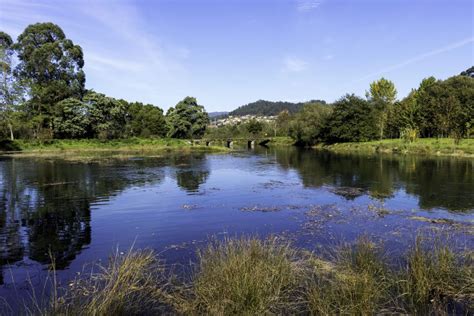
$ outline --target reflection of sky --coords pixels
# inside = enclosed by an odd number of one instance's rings
[[[159,162],[157,167],[152,163],[142,166],[139,173],[133,171],[134,165],[128,162],[121,166],[102,166],[101,174],[107,175],[107,181],[119,175],[124,176],[118,181],[125,181],[124,186],[109,196],[98,199],[91,197],[91,244],[87,245],[70,265],[68,270],[61,272],[61,277],[68,277],[80,270],[84,264],[99,259],[105,260],[115,246],[124,251],[133,245],[137,248],[147,247],[162,251],[168,246],[186,243],[193,245],[187,250],[165,250],[163,257],[185,263],[193,252],[193,247],[213,236],[235,236],[241,234],[263,235],[288,233],[298,235],[296,242],[310,248],[340,240],[352,240],[362,233],[387,240],[389,244],[399,247],[409,239],[400,238],[400,233],[412,236],[423,223],[406,220],[407,216],[420,215],[429,217],[448,218],[468,222],[474,219],[473,212],[455,214],[438,208],[419,210],[419,197],[405,192],[403,181],[394,181],[395,189],[389,198],[378,200],[363,192],[360,196],[350,199],[334,193],[330,178],[321,187],[313,187],[303,184],[302,171],[297,165],[282,166],[273,155],[236,154],[232,155],[209,155],[196,160],[193,165],[167,163]],[[197,190],[191,191],[177,185],[176,172],[193,170],[195,174],[206,173],[206,177]],[[8,268],[17,281],[26,279],[25,270],[36,276],[42,267],[25,258],[23,262]],[[318,206],[328,207],[330,212],[322,216],[322,221],[309,233],[304,225],[308,220],[306,212]],[[32,212],[39,199],[37,188],[27,187],[21,194],[29,197],[28,204]],[[383,217],[366,211],[368,204],[386,208],[396,213]],[[20,230],[22,242],[28,249],[27,227]],[[7,289],[0,287],[0,296]],[[100,183],[105,178],[98,178],[94,180]],[[149,179],[143,182],[140,178]]]

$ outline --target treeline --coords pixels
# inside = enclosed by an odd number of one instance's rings
[[[0,69],[1,73],[0,98],[0,138],[30,138],[42,140],[56,138],[90,138],[109,139],[139,136],[144,137],[152,136],[182,138],[192,138],[202,136],[210,120],[203,106],[198,105],[195,98],[188,97],[169,109],[165,116],[163,110],[153,105],[116,99],[85,88],[84,58],[82,49],[67,38],[60,27],[52,23],[38,23],[28,26],[15,42],[7,33],[0,32]]]
[[[397,91],[393,82],[384,78],[371,83],[365,97],[348,94],[331,104],[321,101],[314,101],[304,104],[298,112],[292,113],[285,109],[279,113],[276,120],[272,122],[264,122],[250,121],[234,126],[226,126],[207,131],[212,135],[243,136],[251,134],[264,134],[268,136],[291,136],[298,145],[309,146],[319,143],[358,142],[390,138],[402,138],[410,142],[420,138],[431,138],[450,137],[458,141],[463,138],[471,138],[474,134],[474,66],[458,75],[444,80],[438,80],[433,77],[423,79],[418,88],[412,90],[407,97],[397,101]]]
[[[320,142],[330,143],[339,142],[358,142],[389,138],[402,138],[412,142],[419,137],[451,137],[458,141],[463,138],[468,138],[474,135],[474,79],[469,75],[459,75],[443,80],[436,80],[433,76],[422,80],[418,88],[411,91],[408,96],[400,100],[396,99],[397,92],[394,83],[384,78],[372,83],[364,98],[351,94],[346,95],[330,105],[318,104],[307,105],[290,120],[288,132],[299,144],[310,145]]]
[[[313,100],[306,102],[295,103],[289,102],[277,101],[277,102],[262,100],[257,101],[239,107],[235,110],[229,113],[229,115],[238,116],[251,115],[270,116],[274,116],[278,115],[282,111],[287,111],[293,114],[301,110],[303,106],[309,103],[317,103],[315,102],[325,103],[325,101],[317,100]]]

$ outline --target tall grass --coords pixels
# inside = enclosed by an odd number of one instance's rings
[[[389,306],[390,300],[390,274],[382,258],[383,256],[372,242],[365,237],[361,237],[354,246],[343,246],[336,253],[335,258],[334,267],[331,271],[316,269],[311,281],[307,286],[307,290],[308,308],[311,314],[318,315],[346,314],[355,315],[367,315],[379,312],[387,306]]]
[[[248,237],[211,242],[207,247],[198,251],[196,264],[190,277],[179,279],[165,270],[163,265],[152,251],[132,251],[124,255],[114,254],[108,265],[96,267],[94,272],[79,278],[53,296],[48,306],[40,308],[38,304],[28,310],[30,314],[55,315],[136,315],[150,314],[219,315],[301,314],[324,315],[344,314],[353,315],[389,314],[395,313],[423,315],[468,314],[474,310],[474,278],[472,257],[451,251],[448,244],[419,239],[398,265],[392,260],[388,261],[383,248],[362,236],[355,244],[340,246],[334,253],[331,260],[324,260],[304,250],[292,247],[286,243],[280,243],[274,238],[264,240]]]
[[[470,157],[474,156],[474,139],[462,139],[459,143],[455,139],[447,138],[422,138],[412,142],[407,142],[402,139],[387,139],[375,141],[363,142],[353,142],[332,144],[328,145],[322,144],[315,146],[317,148],[344,153],[351,153],[355,152],[362,153],[375,153],[379,152],[384,153],[414,154],[427,155],[454,156],[463,156]]]
[[[417,238],[414,248],[408,254],[406,267],[402,269],[398,276],[401,296],[403,297],[403,304],[407,311],[418,314],[435,313],[457,313],[457,309],[463,305],[474,309],[474,264],[472,257],[456,255],[448,246],[437,241],[429,249],[422,243],[421,238]]]
[[[273,239],[263,241],[256,239],[243,238],[235,240],[230,239],[223,242],[212,243],[205,249],[198,253],[199,261],[198,269],[194,278],[192,288],[192,297],[185,311],[192,311],[201,314],[224,315],[234,314],[257,315],[272,313],[287,313],[295,309],[296,304],[293,300],[298,286],[300,276],[296,251],[287,245],[280,245]]]
[[[122,255],[118,251],[113,255],[105,267],[99,264],[91,266],[91,271],[85,275],[82,275],[70,283],[66,289],[56,289],[47,306],[42,306],[33,303],[34,308],[26,308],[27,314],[42,315],[153,315],[167,310],[166,281],[163,277],[163,266],[154,253],[147,250],[135,250]]]

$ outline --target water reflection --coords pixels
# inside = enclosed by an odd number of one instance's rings
[[[268,149],[258,148],[251,152],[217,157],[201,153],[149,158],[123,159],[103,159],[92,162],[70,162],[62,160],[52,160],[25,158],[0,158],[0,268],[27,258],[42,263],[48,263],[51,255],[55,257],[58,269],[66,268],[82,249],[91,244],[91,218],[94,214],[91,210],[96,203],[107,204],[110,198],[131,187],[141,187],[148,184],[155,186],[162,184],[167,177],[173,180],[179,191],[199,199],[196,195],[211,177],[213,168],[224,168],[226,172],[223,178],[215,177],[213,185],[222,187],[234,174],[237,179],[240,172],[251,172],[285,185],[287,171],[296,171],[303,186],[309,188],[323,188],[349,199],[367,195],[388,201],[401,190],[416,197],[420,208],[426,209],[441,208],[456,212],[468,212],[474,208],[474,160],[470,159],[377,156],[343,155],[291,148]],[[220,198],[230,205],[241,203],[246,197],[238,194],[257,184],[241,182],[232,189],[236,194],[216,190],[203,207]],[[177,194],[160,196],[169,206],[183,202],[174,200]],[[262,201],[274,200],[270,189],[259,193]],[[290,188],[283,187],[282,197],[293,194],[294,186]],[[4,281],[0,272],[0,285]],[[279,172],[274,172],[275,163]]]
[[[199,187],[207,180],[210,174],[210,168],[207,161],[206,157],[204,153],[195,153],[197,154],[190,155],[174,156],[170,161],[171,166],[175,167],[176,172],[172,175],[176,180],[178,186],[186,191],[191,193],[199,191]]]
[[[408,193],[417,196],[419,200],[419,207],[424,209],[441,208],[456,212],[474,209],[474,160],[443,157],[397,156],[380,155],[372,156],[336,154],[311,150],[295,150],[291,148],[271,149],[278,164],[285,169],[291,168],[297,170],[300,175],[303,185],[307,187],[316,187],[329,186],[334,187],[334,192],[351,199],[364,194],[383,199],[392,197],[395,191],[403,188]]]
[[[48,263],[53,255],[58,269],[65,268],[76,256],[81,249],[91,243],[91,204],[100,200],[106,200],[131,185],[141,185],[147,183],[156,183],[163,180],[164,174],[159,161],[149,162],[145,160],[129,162],[117,161],[97,163],[72,163],[60,160],[4,159],[0,161],[0,266],[19,261],[25,257],[41,263]]]

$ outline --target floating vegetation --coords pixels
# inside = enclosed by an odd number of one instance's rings
[[[267,207],[255,205],[255,206],[248,207],[244,207],[240,208],[241,211],[250,212],[274,212],[281,211],[281,208],[279,207]]]

